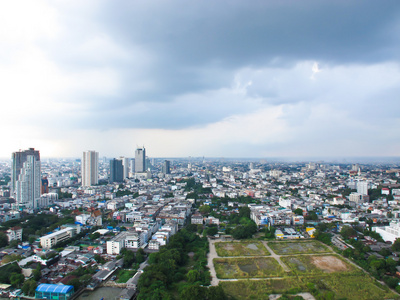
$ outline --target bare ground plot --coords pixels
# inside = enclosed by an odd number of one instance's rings
[[[281,255],[305,254],[324,253],[333,252],[327,247],[318,241],[313,240],[309,241],[288,241],[272,242],[268,242],[268,245],[276,254]]]
[[[269,252],[260,241],[252,241],[250,242],[221,242],[215,243],[216,250],[218,255],[222,257],[227,256],[266,256],[271,254]]]
[[[294,278],[254,280],[225,281],[220,283],[226,294],[238,300],[245,299],[268,299],[269,295],[274,294],[297,294],[301,292],[309,292],[314,295],[318,295],[317,299],[341,299],[364,300],[400,299],[400,297],[389,290],[386,286],[382,286],[368,276],[362,273],[348,275],[348,274],[329,273],[325,275],[305,278]]]
[[[284,270],[275,259],[267,257],[261,257],[257,258],[217,258],[213,260],[213,261],[217,276],[220,279],[254,278],[280,277],[284,275]]]
[[[326,255],[306,256],[300,256],[289,256],[281,257],[281,260],[296,274],[318,274],[338,272],[344,272],[355,271],[354,267],[350,265],[343,260],[337,256],[333,255],[324,256]]]

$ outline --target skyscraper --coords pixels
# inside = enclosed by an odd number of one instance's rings
[[[133,173],[135,172],[135,159],[133,158],[131,158],[129,162],[130,168],[130,177],[133,177]]]
[[[49,193],[49,182],[47,178],[48,177],[45,177],[41,179],[41,194],[44,194]]]
[[[17,152],[12,153],[12,165],[13,163],[12,169],[11,190],[11,194],[15,194],[15,188],[16,182],[21,171],[23,164],[27,159],[28,154],[29,155],[33,155],[34,156],[36,160],[40,161],[40,156],[39,151],[38,151],[33,148],[29,148],[28,150],[23,151],[21,150]]]
[[[82,186],[91,186],[97,184],[98,184],[98,152],[92,151],[86,151],[84,152],[83,153],[83,157],[81,166],[82,176]]]
[[[368,195],[368,182],[366,181],[359,181],[357,184],[357,193],[361,194],[362,195]]]
[[[146,155],[145,153],[145,149],[144,147],[142,148],[137,148],[135,152],[135,171],[136,173],[140,173],[145,172],[146,168],[145,167],[145,159]]]
[[[123,171],[123,179],[128,178],[129,178],[129,168],[130,170],[129,162],[129,158],[124,157],[120,157],[119,159],[122,163]]]
[[[122,161],[114,158],[110,160],[110,183],[115,182],[122,182],[124,178],[123,166]]]
[[[170,162],[169,160],[165,160],[163,166],[163,172],[164,174],[168,174],[172,173],[170,171]]]
[[[39,151],[29,148],[28,150],[15,152],[12,155],[13,164],[11,188],[12,194],[16,201],[16,208],[21,209],[32,209],[36,208],[40,198],[41,188],[41,168]]]

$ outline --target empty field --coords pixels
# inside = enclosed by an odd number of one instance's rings
[[[221,256],[255,256],[253,257],[222,257],[213,259],[215,270],[220,284],[230,299],[268,299],[270,294],[287,294],[310,293],[317,299],[342,299],[363,300],[400,299],[399,295],[395,294],[386,286],[381,284],[332,251],[325,245],[317,241],[280,241],[268,242],[268,245],[280,258],[274,256],[266,257],[257,240],[240,243],[216,243],[217,253]],[[278,262],[279,258],[291,271],[286,273]],[[223,279],[247,279],[233,281]],[[246,280],[253,278],[259,280]]]
[[[385,286],[381,285],[362,273],[357,275],[329,274],[321,276],[298,279],[292,278],[277,279],[255,280],[226,281],[220,283],[226,294],[234,299],[268,299],[268,295],[273,294],[308,292],[312,294],[318,299],[340,299],[367,300],[400,299],[400,297],[392,292]]]
[[[318,255],[314,256],[308,255],[303,256],[299,255],[297,256],[293,256],[281,257],[281,260],[296,274],[302,274],[304,275],[308,273],[316,274],[353,271],[354,267],[350,265],[341,259],[337,256],[333,255]]]
[[[217,258],[213,260],[216,272],[218,278],[222,279],[253,278],[257,278],[278,277],[284,275],[284,271],[277,261],[275,259],[267,257],[262,257],[258,258]]]
[[[226,294],[234,299],[268,299],[268,295],[273,294],[283,293],[291,289],[304,290],[304,284],[296,279],[290,278],[286,278],[284,279],[276,279],[256,280],[252,280],[228,281],[220,282],[220,284],[224,290]]]
[[[323,253],[331,252],[328,247],[318,241],[282,241],[278,242],[268,242],[268,245],[276,254],[281,255],[306,254]]]
[[[218,256],[224,257],[225,256],[266,256],[271,254],[269,252],[260,241],[252,241],[250,242],[221,242],[215,243],[215,246]]]

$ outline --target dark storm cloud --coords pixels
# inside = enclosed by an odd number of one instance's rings
[[[373,2],[357,1],[201,1],[194,2],[180,1],[106,1],[96,3],[97,7],[81,15],[72,9],[66,23],[71,29],[62,43],[67,46],[63,51],[59,51],[59,45],[50,45],[48,49],[60,61],[64,61],[67,68],[76,71],[93,68],[108,68],[117,70],[120,84],[116,93],[111,96],[86,95],[80,91],[67,101],[84,102],[86,111],[93,113],[92,119],[101,119],[116,107],[122,107],[125,118],[120,115],[111,116],[117,122],[110,122],[110,126],[121,127],[181,128],[214,122],[238,113],[248,112],[247,102],[243,99],[243,106],[237,105],[226,108],[229,103],[216,95],[211,111],[207,113],[209,107],[195,101],[205,101],[188,97],[184,106],[177,99],[185,98],[188,94],[199,93],[231,87],[237,71],[243,68],[261,69],[266,68],[291,69],[298,61],[311,60],[333,65],[352,64],[369,64],[397,60],[400,52],[398,33],[400,5],[398,1]],[[78,49],[84,42],[96,35],[106,36],[125,53],[121,56],[115,54],[102,59],[96,59],[96,53],[83,55]],[[265,88],[261,81],[270,79],[272,75],[255,83],[249,90],[249,97],[264,97],[267,102],[276,104],[303,101],[308,98],[285,98],[274,88]],[[139,115],[134,104],[147,104],[149,112]],[[156,106],[151,103],[169,103],[170,106]]]
[[[175,62],[184,62],[189,65],[196,65],[215,61],[228,66],[238,67],[249,64],[268,63],[272,58],[281,56],[296,59],[322,59],[337,62],[360,61],[379,61],[388,59],[387,47],[398,46],[398,38],[396,32],[390,33],[391,29],[398,21],[400,4],[396,1],[373,2],[349,1],[256,1],[252,2],[238,1],[220,1],[213,3],[205,1],[188,4],[184,1],[143,2],[122,1],[118,6],[113,2],[109,2],[101,17],[107,26],[106,30],[110,30],[121,40],[128,43],[150,45],[152,49],[157,49],[160,55]],[[393,51],[390,55],[399,55]]]
[[[242,1],[197,2],[189,5],[186,1],[168,2],[152,2],[125,2],[120,6],[111,5],[102,11],[107,13],[102,18],[106,27],[120,42],[130,45],[141,44],[155,52],[160,63],[152,66],[151,76],[157,85],[157,91],[145,92],[141,96],[150,101],[164,101],[183,93],[228,86],[232,77],[222,76],[217,80],[213,77],[198,71],[205,67],[213,67],[222,70],[229,71],[248,66],[256,68],[277,64],[281,66],[290,65],[299,60],[321,60],[336,64],[377,62],[398,58],[399,48],[397,32],[390,32],[398,19],[400,6],[398,2],[362,2],[337,1],[333,2],[311,1],[294,1],[290,2],[260,1],[250,3]]]

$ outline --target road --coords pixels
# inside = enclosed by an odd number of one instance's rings
[[[290,272],[290,268],[285,264],[282,262],[280,258],[281,256],[276,254],[268,245],[266,241],[262,241],[263,244],[271,254],[271,257],[275,258],[280,265],[281,265],[285,272]]]
[[[220,240],[212,240],[209,238],[208,237],[209,247],[208,260],[207,267],[209,268],[211,276],[211,285],[214,286],[218,286],[219,282],[219,279],[217,278],[215,268],[213,263],[213,259],[219,257],[216,252],[215,245],[214,243],[217,241],[218,242],[220,242]]]

